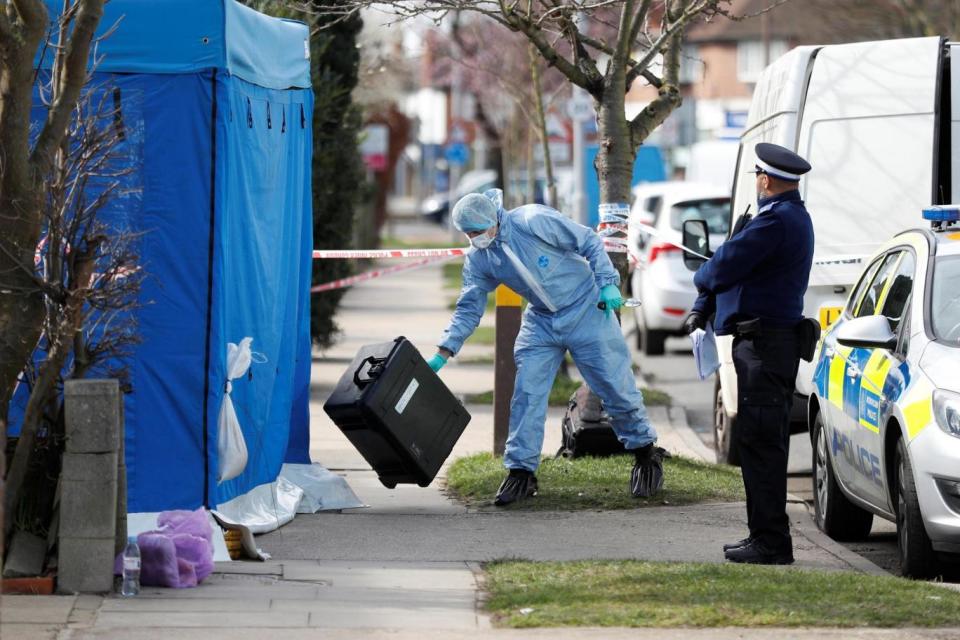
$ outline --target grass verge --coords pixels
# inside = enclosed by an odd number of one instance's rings
[[[457,361],[459,364],[466,365],[491,365],[495,364],[495,357],[492,355],[486,355],[484,356],[472,356],[466,357],[458,356]]]
[[[485,312],[493,311],[496,307],[496,303],[495,296],[491,294],[492,295],[488,295],[487,300],[485,306]],[[457,298],[449,298],[447,305],[447,309],[452,311],[456,309]]]
[[[463,259],[456,259],[444,263],[442,269],[444,288],[451,289],[458,291],[462,288],[462,279]]]
[[[555,379],[548,400],[548,406],[566,406],[571,396],[582,383],[566,376],[558,375]],[[641,391],[647,406],[667,406],[671,404],[672,400],[668,393],[644,387]],[[464,401],[469,404],[493,404],[493,390],[477,394],[467,394]]]
[[[611,626],[640,627],[716,627],[735,626],[758,627],[897,627],[906,626],[929,627],[956,626],[960,594],[939,587],[902,578],[842,573],[829,573],[758,566],[625,561],[547,562],[543,563],[504,561],[488,564],[486,587],[491,596],[486,605],[500,626],[516,627]]]
[[[495,328],[491,326],[482,326],[477,328],[466,342],[467,344],[493,346],[496,339]]]
[[[679,457],[668,458],[664,464],[665,485],[662,493],[651,499],[633,499],[628,490],[629,476],[633,463],[632,455],[599,458],[589,457],[572,459],[560,458],[544,458],[538,471],[539,493],[535,498],[517,503],[505,508],[525,511],[607,509],[630,509],[638,507],[709,502],[739,501],[744,499],[741,477],[738,468],[699,462]],[[472,506],[489,506],[492,500],[505,474],[501,459],[487,452],[457,459],[448,470],[447,487],[454,497]]]

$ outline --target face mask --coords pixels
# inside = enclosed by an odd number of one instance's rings
[[[486,249],[492,242],[495,236],[495,232],[491,236],[489,231],[470,239],[471,245],[478,250]],[[494,231],[492,227],[490,231]]]

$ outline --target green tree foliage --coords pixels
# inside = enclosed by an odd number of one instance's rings
[[[358,139],[362,126],[362,115],[359,107],[352,102],[351,93],[357,83],[360,55],[356,42],[363,20],[355,14],[346,19],[321,12],[315,16],[312,50],[312,68],[315,103],[313,126],[314,136],[313,177],[314,245],[316,249],[342,249],[350,247],[355,209],[364,188],[365,174],[358,148]],[[338,331],[333,316],[345,289],[314,294],[311,303],[311,336],[318,346],[329,346]],[[351,263],[341,260],[314,260],[313,283],[319,284],[350,275]]]

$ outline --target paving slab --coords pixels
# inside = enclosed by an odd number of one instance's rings
[[[211,631],[218,637],[227,638],[220,630],[224,623],[248,628],[302,628],[307,626],[309,619],[308,612],[278,611],[260,611],[252,612],[232,611],[227,613],[220,611],[165,611],[161,612],[139,611],[101,611],[97,618],[96,628],[120,627],[125,629],[151,627],[167,629],[179,629],[189,627],[205,628],[210,635]]]
[[[220,562],[215,562],[215,572],[219,574],[263,575],[282,576],[283,570],[283,565],[277,562],[243,561],[222,561]]]
[[[69,616],[76,600],[76,595],[62,596],[3,595],[0,599],[0,620],[5,626],[19,623],[64,624],[68,621]]]
[[[185,600],[196,599],[228,600],[237,598],[242,599],[299,598],[316,598],[321,585],[315,583],[284,581],[275,576],[263,576],[214,573],[195,588],[185,589],[168,589],[156,587],[143,587],[139,598],[149,598]],[[118,603],[127,601],[117,599]],[[138,599],[131,599],[131,603]]]
[[[0,637],[4,640],[56,640],[62,627],[58,624],[49,625],[39,624],[27,624],[0,622]]]
[[[268,611],[271,607],[270,594],[263,594],[259,597],[211,598],[210,597],[193,599],[166,597],[165,593],[163,597],[146,597],[142,595],[134,598],[105,598],[100,608],[101,615],[105,612],[116,613],[199,612],[216,613],[251,612]]]
[[[436,589],[469,590],[477,588],[475,576],[466,562],[421,562],[381,561],[377,562],[363,561],[293,561],[284,563],[284,580],[297,580],[320,581],[336,589],[392,589],[403,590],[408,589],[427,590]]]

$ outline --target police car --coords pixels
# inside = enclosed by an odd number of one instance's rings
[[[960,553],[960,204],[923,210],[923,217],[931,222],[931,229],[905,231],[887,242],[868,263],[839,318],[824,331],[815,362],[814,387],[808,413],[813,452],[815,518],[820,529],[837,540],[862,539],[869,534],[874,514],[896,522],[902,574],[920,578],[939,574],[938,553]]]

